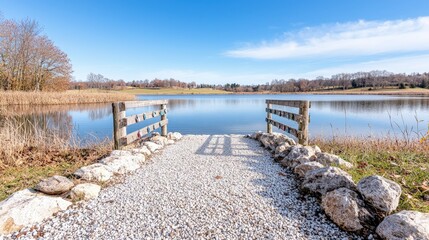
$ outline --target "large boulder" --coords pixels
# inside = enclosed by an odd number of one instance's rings
[[[107,165],[100,163],[97,163],[90,165],[83,167],[82,167],[75,172],[74,175],[84,180],[91,181],[98,181],[103,182],[107,181],[113,176],[113,172],[112,171]]]
[[[145,161],[145,159],[143,155],[141,156],[133,156],[113,157],[108,157],[101,160],[100,163],[102,163],[108,166],[110,170],[114,173],[121,174],[123,174],[134,171],[139,168],[140,168],[141,164]]]
[[[357,193],[349,189],[345,188],[339,188],[329,192],[322,197],[322,207],[325,212],[334,223],[344,230],[354,232],[365,232],[365,230],[374,228],[375,219],[372,215],[365,207],[364,201],[360,199]]]
[[[35,190],[48,194],[53,195],[58,195],[66,192],[70,190],[74,185],[74,183],[69,179],[65,177],[56,175],[51,177],[44,179],[35,186]]]
[[[404,239],[411,240],[429,240],[429,214],[415,211],[401,211],[401,212],[390,215],[385,218],[377,227],[376,232],[382,239],[389,240],[400,240]]]
[[[263,133],[262,131],[258,131],[250,135],[250,139],[251,138],[255,140],[258,140]]]
[[[314,160],[317,149],[316,148],[309,146],[305,146],[297,145],[291,147],[289,152],[288,155],[279,163],[283,166],[292,168],[292,169],[301,164]]]
[[[147,141],[149,142],[144,142],[143,145],[147,147],[149,150],[150,151],[153,153],[160,149],[162,149],[163,146],[155,143],[153,142]]]
[[[67,209],[72,203],[61,198],[46,195],[33,191],[29,189],[25,189],[14,193],[8,198],[0,203],[0,234],[7,234],[19,230],[25,226],[28,226],[36,224],[51,216],[55,213]]]
[[[291,145],[285,142],[277,146],[275,150],[275,154],[274,156],[275,160],[277,160],[285,158],[289,153],[291,149]]]
[[[381,216],[386,216],[396,209],[398,205],[400,198],[401,193],[401,189],[400,185],[394,182],[383,177],[376,175],[366,177],[360,180],[357,185],[358,190],[361,194],[366,202],[373,206]]]
[[[354,166],[349,162],[344,160],[340,157],[332,154],[319,152],[316,154],[315,162],[316,161],[324,165],[325,166],[330,166],[335,165],[342,166],[346,168],[351,168]]]
[[[304,191],[312,193],[318,195],[325,195],[326,193],[342,187],[354,190],[357,188],[351,177],[348,173],[336,167],[325,167],[323,168],[317,169],[307,172],[302,183],[301,188]]]
[[[145,146],[143,146],[138,148],[132,149],[132,154],[135,155],[145,155],[143,156],[149,157],[151,155],[151,151]]]
[[[113,150],[110,154],[111,157],[116,157],[127,156],[131,156],[134,154],[130,151],[124,150]]]
[[[271,149],[269,150],[275,151],[276,147],[284,143],[286,143],[290,145],[296,145],[295,141],[292,139],[283,134],[279,133],[264,133],[260,135],[259,140],[264,146],[266,148]]]
[[[154,136],[150,138],[150,141],[155,143],[164,147],[165,146],[168,144],[168,139],[167,137],[159,136]]]
[[[74,187],[70,192],[70,197],[73,201],[88,200],[95,198],[98,196],[101,189],[99,185],[91,183],[82,183],[84,184],[79,184]]]
[[[314,162],[306,162],[299,165],[295,167],[294,172],[294,173],[298,175],[298,177],[299,177],[303,178],[307,172],[317,169],[319,169],[325,167],[321,164],[313,161]]]

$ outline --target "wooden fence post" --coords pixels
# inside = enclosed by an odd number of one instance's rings
[[[163,115],[161,115],[161,121],[166,120],[167,118],[167,114],[166,112],[167,106],[166,104],[162,104],[160,109],[165,111]],[[167,124],[161,127],[161,136],[167,136],[168,131],[167,130]]]
[[[299,144],[306,145],[308,145],[308,135],[309,115],[309,109],[310,105],[309,101],[304,101],[300,107],[299,109],[299,113],[302,117],[299,123],[299,125],[298,129],[301,133],[299,139]]]
[[[271,110],[272,104],[267,104],[267,133],[272,133],[272,126],[269,120],[271,120],[272,115],[269,110],[270,108]]]
[[[125,126],[121,126],[121,119],[125,118],[126,117],[125,104],[124,102],[121,102],[117,103],[112,103],[113,120],[113,124],[114,128],[113,127],[114,139],[114,149],[121,149],[122,144],[121,139],[126,136],[126,128]]]

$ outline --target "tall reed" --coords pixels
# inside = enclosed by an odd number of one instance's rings
[[[76,91],[54,92],[34,92],[12,91],[0,91],[0,105],[44,105],[67,104],[97,103],[104,103],[109,102],[120,101],[135,100],[135,96],[130,94],[113,91],[98,92],[92,91],[86,91]]]

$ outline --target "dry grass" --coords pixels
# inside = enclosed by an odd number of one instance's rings
[[[37,124],[28,122],[23,123],[12,118],[5,118],[0,127],[0,200],[4,199],[12,193],[21,189],[31,187],[38,183],[42,179],[56,174],[67,176],[73,173],[76,169],[96,161],[111,151],[111,144],[106,141],[100,143],[89,145],[83,149],[78,147],[78,139],[70,140],[70,135],[51,130],[47,131],[39,128]]]
[[[425,139],[413,141],[395,140],[391,138],[367,139],[340,138],[328,139],[319,138],[311,140],[311,144],[315,144],[321,147],[325,151],[336,154],[353,163],[355,167],[348,171],[356,182],[364,177],[376,174],[383,176],[400,184],[403,192],[401,198],[397,211],[404,210],[416,210],[424,212],[429,212],[429,201],[425,200],[424,195],[429,196],[429,142]]]
[[[135,100],[135,96],[130,94],[113,91],[91,91],[81,90],[83,91],[71,90],[73,91],[59,92],[34,92],[12,91],[0,91],[0,105],[45,105],[68,104],[96,103],[101,103],[118,101]]]

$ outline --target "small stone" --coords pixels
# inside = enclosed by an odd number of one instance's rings
[[[101,189],[99,185],[91,183],[82,183],[84,184],[79,184],[74,187],[70,192],[70,196],[73,201],[85,200],[89,200],[97,197],[98,196]]]
[[[55,175],[55,176],[44,179],[35,186],[35,190],[48,194],[53,195],[58,195],[66,192],[70,190],[74,185],[74,183],[66,177]]]
[[[357,187],[359,191],[362,195],[365,201],[366,201],[376,209],[377,209],[380,215],[386,216],[396,209],[399,203],[400,197],[402,191],[400,185],[394,182],[383,177],[377,175],[373,175],[362,179],[358,182]]]
[[[385,218],[377,227],[376,232],[382,239],[391,240],[398,240],[407,239],[418,240],[429,239],[429,214],[415,211],[401,211],[401,212],[390,215]]]
[[[131,151],[121,150],[115,150],[111,152],[110,156],[115,157],[125,156],[129,156],[133,155]]]

